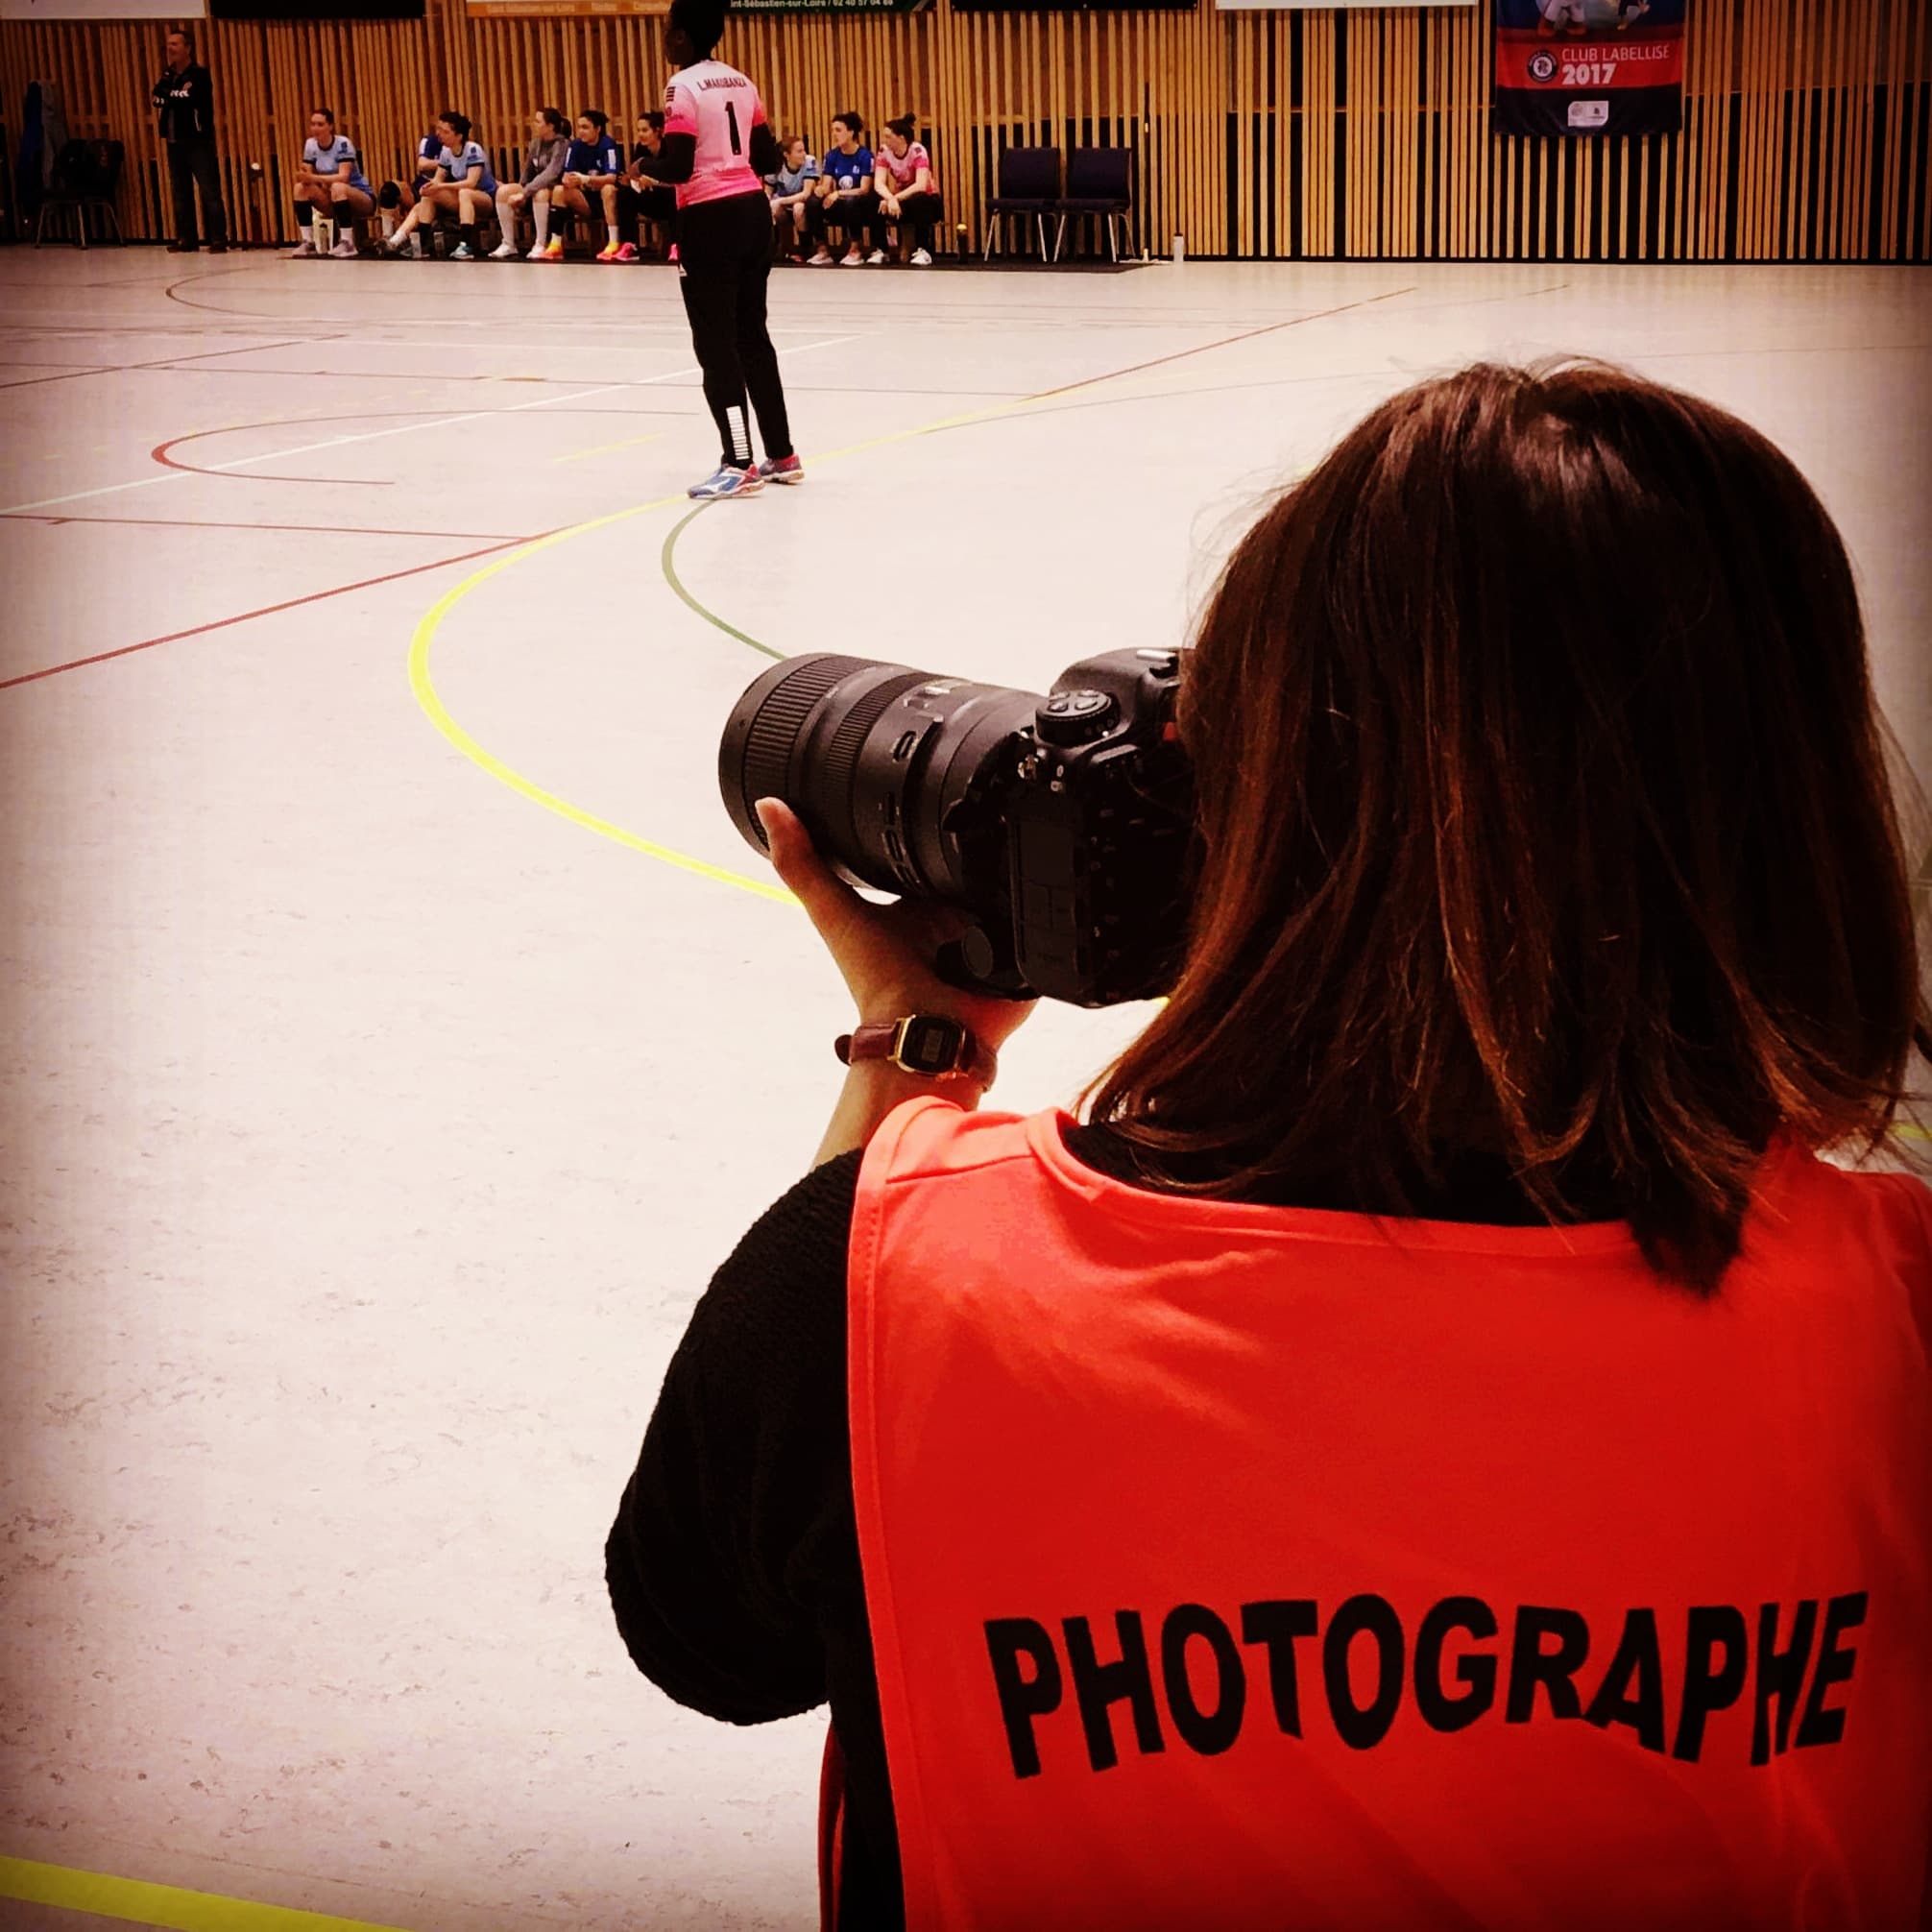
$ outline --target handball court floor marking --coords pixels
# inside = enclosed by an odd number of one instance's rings
[[[512,549],[461,580],[433,604],[417,626],[408,654],[408,677],[417,701],[435,729],[467,759],[519,795],[572,824],[674,868],[778,904],[796,906],[794,896],[770,881],[737,873],[662,844],[590,812],[539,785],[481,745],[449,712],[436,688],[430,665],[434,643],[445,620],[472,592],[524,559],[577,538],[639,517],[688,502],[680,492],[570,525]],[[924,424],[889,432],[813,457],[814,467],[948,430],[1007,418],[1037,403],[1413,293],[1412,284],[1314,312],[1307,312],[1144,361]],[[677,538],[700,512],[692,512],[673,526],[661,554],[662,567],[674,593],[707,622],[750,647],[777,660],[785,656],[729,624],[697,602],[677,578],[671,557]]]
[[[423,413],[427,419],[380,430],[346,435],[290,448],[275,449],[207,467],[211,472],[224,472],[259,462],[287,458],[413,432],[431,427],[444,427],[547,407],[558,401],[577,402],[624,390],[652,386],[702,372],[694,365],[644,377],[609,383],[559,398],[532,398],[499,408],[471,411],[453,415]],[[48,498],[37,499],[0,508],[0,516],[12,516],[170,482],[181,474],[198,472],[166,469],[163,473]],[[835,346],[856,339],[850,334],[785,348],[780,354],[795,354]],[[286,425],[341,419],[312,415],[285,420]],[[260,423],[229,426],[229,428],[261,427]],[[217,430],[191,432],[196,435],[222,433]]]

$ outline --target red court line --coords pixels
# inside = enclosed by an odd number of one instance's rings
[[[56,515],[52,512],[0,512],[0,520],[32,520],[53,525],[80,523],[109,526],[165,527],[210,530],[236,530],[334,535],[388,536],[478,542],[491,538],[493,534],[422,530],[382,526],[349,526],[330,523],[274,523],[199,519],[173,519]],[[519,543],[523,539],[511,537],[500,541]]]
[[[231,476],[231,470],[198,466],[178,460],[170,452],[179,446],[208,437],[257,428],[279,427],[364,419],[368,414],[429,419],[449,413],[446,410],[420,411],[356,412],[312,416],[296,419],[273,419],[186,433],[165,440],[151,450],[151,459],[166,468],[187,473],[222,478]],[[394,487],[395,479],[334,479],[313,476],[294,477],[253,471],[244,480],[304,484],[343,484],[360,487]]]
[[[0,390],[10,390],[16,387],[36,386],[41,384],[64,380],[79,376],[112,373],[112,365],[98,368],[92,367],[70,368],[55,374],[22,378],[0,383]],[[22,364],[14,366],[46,366]]]
[[[266,342],[249,347],[218,349],[185,355],[174,355],[152,362],[69,369],[60,374],[23,379],[0,384],[0,389],[33,386],[101,374],[169,369],[213,357],[278,350],[301,345],[304,342],[342,339],[338,336],[299,338],[277,342]],[[197,370],[197,374],[219,373]],[[229,372],[239,374],[254,372]]]
[[[474,550],[297,597],[121,648],[93,655],[0,681],[0,690],[34,682],[78,668],[92,665],[258,618],[473,559],[530,541],[521,537],[505,540]]]

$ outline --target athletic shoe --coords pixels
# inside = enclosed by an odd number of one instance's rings
[[[562,262],[565,258],[565,247],[562,237],[553,235],[549,240],[541,256],[532,257],[550,262]]]
[[[828,249],[821,247],[807,260],[806,265],[811,267],[834,266],[834,258]]]
[[[680,260],[680,254],[678,245],[674,243],[669,246],[666,259],[669,264],[678,264]]]
[[[598,253],[595,258],[600,263],[614,262],[621,258],[620,245],[615,241],[607,243],[603,250]]]
[[[532,262],[547,259],[548,254],[548,243],[544,241],[535,242],[523,258]]]
[[[855,267],[866,265],[866,257],[860,253],[854,251],[840,258],[837,265],[841,267]]]
[[[711,500],[748,495],[762,489],[763,479],[757,467],[742,468],[727,465],[719,468],[713,474],[689,488],[687,495],[692,499]]]
[[[886,253],[883,249],[874,249],[866,258],[866,265],[885,265],[888,259]]]
[[[506,237],[497,248],[490,252],[488,258],[494,260],[508,260],[516,257],[519,253],[514,240]]]
[[[408,250],[410,244],[415,238],[413,234],[409,237],[394,236],[384,238],[379,245],[381,254],[389,257],[398,257]]]
[[[932,265],[932,257],[930,252],[923,248],[915,250],[910,258],[911,265],[922,267]]]
[[[297,247],[291,252],[290,258],[315,258],[320,253],[314,245],[312,238],[305,233]]]
[[[800,458],[794,453],[781,459],[767,459],[759,466],[758,474],[762,482],[790,486],[802,483],[805,479],[805,471]]]
[[[474,258],[472,252],[466,242],[459,241],[449,253],[447,258],[453,260],[469,260]]]
[[[614,259],[621,263],[630,263],[639,259],[639,253],[635,245],[627,241],[620,245]]]
[[[352,236],[346,234],[338,240],[328,252],[331,257],[339,259],[358,258],[360,252]]]

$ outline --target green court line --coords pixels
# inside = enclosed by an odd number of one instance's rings
[[[175,1932],[404,1932],[399,1928],[12,1857],[0,1857],[0,1897],[60,1908]]]
[[[776,650],[732,625],[701,603],[690,593],[678,575],[674,564],[675,545],[684,530],[712,505],[708,503],[700,505],[671,527],[661,550],[661,565],[664,576],[674,593],[698,616],[733,639],[774,660],[783,662],[787,654]]]

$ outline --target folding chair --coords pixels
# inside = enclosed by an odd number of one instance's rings
[[[1003,149],[999,157],[998,192],[987,204],[988,224],[983,260],[989,260],[997,232],[1003,237],[1003,221],[1013,215],[1033,218],[1041,260],[1046,261],[1045,219],[1056,212],[1061,156],[1057,147],[1024,147]]]

